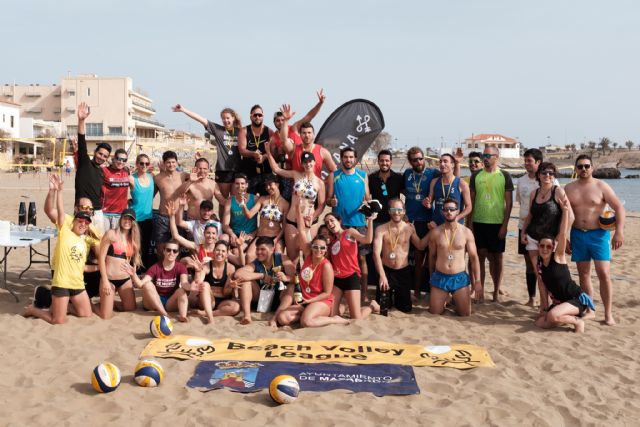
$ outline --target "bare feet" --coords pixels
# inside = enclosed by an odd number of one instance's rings
[[[332,316],[331,318],[335,324],[339,324],[348,325],[350,322],[350,320],[342,317],[338,315],[334,315],[336,316]]]
[[[251,324],[252,321],[250,316],[248,317],[243,317],[241,321],[240,322],[241,325],[246,325]]]
[[[190,322],[187,316],[178,315],[177,318],[178,321],[184,323]]]
[[[509,293],[501,288],[499,291],[499,294],[504,296],[508,296],[509,294]]]
[[[595,319],[596,316],[594,311],[590,309],[587,309],[581,318],[583,319],[581,320],[586,320]]]
[[[529,298],[529,299],[525,304],[525,305],[530,307],[534,307],[534,298]]]
[[[35,308],[32,303],[31,305],[26,306],[22,314],[21,315],[26,318],[33,317],[33,309]]]
[[[616,323],[612,315],[607,315],[609,316],[605,316],[605,324],[609,326],[612,326],[616,324]]]
[[[494,291],[493,294],[493,302],[501,302],[501,298],[500,297],[501,293],[499,292]]]
[[[380,312],[380,305],[374,300],[372,300],[370,304],[371,309],[374,314],[379,314]]]
[[[574,333],[583,333],[585,329],[585,324],[583,320],[579,318],[576,319],[575,329]]]

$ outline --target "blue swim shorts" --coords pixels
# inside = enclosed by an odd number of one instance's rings
[[[581,230],[576,228],[572,228],[570,234],[572,255],[571,260],[574,262],[579,262],[595,260],[602,261],[611,261],[610,234],[609,230],[598,229],[590,230]]]
[[[435,271],[432,275],[430,279],[431,285],[446,292],[453,293],[458,290],[470,284],[470,278],[466,272],[462,272],[451,275],[445,274]]]
[[[161,302],[164,307],[166,307],[167,303],[170,298],[170,296],[167,296],[159,295]]]

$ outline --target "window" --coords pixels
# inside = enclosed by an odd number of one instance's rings
[[[90,88],[87,88],[87,96],[91,96],[91,92]]]
[[[112,135],[123,135],[122,128],[123,127],[109,127],[109,134]]]
[[[12,116],[14,115],[10,116],[10,127],[13,128],[14,126],[14,116]]]
[[[3,114],[3,120],[2,120],[4,124],[6,121],[6,114]]]
[[[86,135],[89,136],[103,136],[103,124],[101,123],[87,123],[86,126]]]

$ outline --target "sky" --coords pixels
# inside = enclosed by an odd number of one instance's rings
[[[496,133],[519,138],[525,147],[576,144],[607,137],[623,146],[628,139],[640,144],[638,105],[640,98],[640,2],[629,0],[541,0],[533,2],[516,0],[380,1],[375,0],[273,1],[138,0],[83,1],[1,0],[0,84],[58,84],[63,76],[91,73],[103,76],[127,76],[154,101],[158,120],[172,128],[199,131],[201,126],[169,108],[177,102],[215,121],[224,107],[233,107],[247,123],[250,106],[260,103],[269,119],[282,103],[291,103],[299,118],[317,102],[316,91],[322,87],[328,99],[314,122],[317,130],[333,110],[352,98],[365,98],[380,106],[395,146],[450,146],[473,134]]]

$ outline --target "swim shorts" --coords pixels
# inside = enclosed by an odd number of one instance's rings
[[[490,253],[505,253],[506,239],[499,239],[498,236],[502,224],[489,224],[473,222],[473,233],[477,249],[486,249]]]
[[[581,230],[576,228],[572,228],[570,234],[572,256],[571,258],[573,262],[578,262],[595,260],[602,261],[611,261],[610,236],[610,232],[599,228],[592,230]]]
[[[451,275],[442,273],[435,271],[430,278],[430,282],[433,287],[440,289],[446,292],[453,293],[462,288],[468,286],[470,282],[470,278],[466,272],[462,272]]]
[[[394,308],[406,313],[412,310],[411,290],[413,285],[413,279],[412,270],[410,266],[399,269],[395,269],[383,266],[386,277],[390,288],[390,292]],[[381,296],[381,292],[378,285],[376,292],[376,299],[379,303]]]

